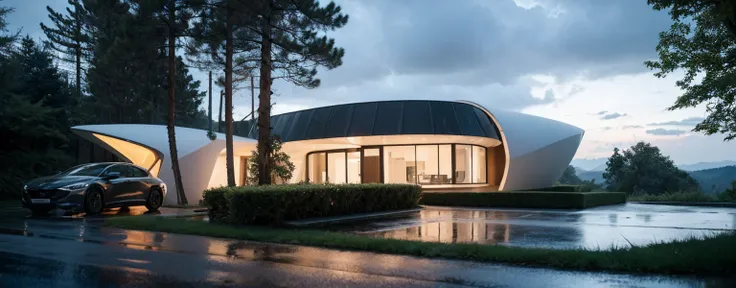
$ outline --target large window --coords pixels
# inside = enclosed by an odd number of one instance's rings
[[[463,144],[436,144],[434,145],[414,145],[388,146],[364,148],[361,156],[361,151],[356,149],[324,152],[314,152],[309,154],[308,159],[309,163],[307,173],[310,182],[315,183],[402,183],[426,185],[467,184],[487,184],[487,159],[485,147]]]
[[[440,184],[451,184],[453,179],[452,164],[452,145],[439,145],[439,174]]]
[[[484,147],[473,146],[472,155],[473,159],[472,164],[473,162],[472,173],[473,177],[472,178],[473,183],[486,183],[486,150]]]
[[[328,174],[328,182],[331,183],[337,184],[348,183],[346,178],[347,174],[346,168],[346,157],[345,152],[335,152],[327,154],[328,168],[327,166]]]
[[[384,151],[384,183],[416,183],[416,173],[415,150],[415,146],[387,146],[383,147]]]
[[[473,183],[471,175],[472,171],[472,145],[455,145],[455,183],[462,183],[466,184]]]
[[[308,178],[311,183],[327,183],[326,153],[313,153],[308,156]]]

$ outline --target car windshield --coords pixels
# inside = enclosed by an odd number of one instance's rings
[[[74,176],[99,176],[102,171],[106,168],[112,164],[88,164],[84,165],[76,166],[62,173],[63,175]]]

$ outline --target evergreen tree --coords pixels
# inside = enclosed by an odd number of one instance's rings
[[[323,66],[331,70],[341,65],[344,49],[335,47],[334,39],[324,36],[318,37],[319,32],[335,30],[347,24],[348,16],[341,13],[341,8],[332,2],[321,8],[317,0],[257,0],[255,1],[241,1],[247,8],[250,30],[257,31],[260,48],[259,62],[260,72],[258,120],[259,166],[261,178],[259,184],[270,184],[272,180],[268,176],[272,168],[268,158],[270,154],[268,142],[271,138],[270,116],[271,112],[271,85],[273,80],[281,78],[302,87],[311,88],[319,87],[320,81],[316,77],[316,66]]]
[[[88,58],[91,51],[91,41],[86,29],[85,21],[87,17],[87,13],[84,8],[83,4],[78,0],[68,0],[69,5],[66,9],[67,14],[64,15],[55,11],[49,6],[46,7],[54,27],[45,26],[42,22],[40,25],[48,39],[47,43],[55,50],[63,55],[60,59],[67,62],[73,63],[75,68],[75,96],[79,99],[82,95],[82,76],[83,64]]]
[[[199,4],[201,19],[194,25],[192,31],[193,40],[188,47],[188,54],[202,67],[209,67],[213,69],[220,67],[224,67],[225,113],[226,159],[228,186],[235,186],[235,180],[233,152],[233,126],[232,122],[233,76],[235,70],[243,74],[249,75],[254,68],[247,66],[249,57],[241,56],[240,69],[233,65],[234,59],[237,55],[253,53],[256,47],[254,43],[254,34],[248,25],[254,20],[247,13],[246,6],[241,0],[210,0]]]
[[[281,151],[282,144],[278,136],[272,136],[271,141],[268,142],[270,146],[268,150],[272,152],[268,157],[271,167],[273,167],[270,177],[272,181],[277,181],[282,183],[286,183],[292,178],[295,165],[290,160],[290,156],[287,154]],[[258,148],[256,151],[252,151],[252,155],[249,162],[247,182],[251,185],[257,185],[260,180],[260,171],[258,159]]]
[[[71,110],[71,94],[68,86],[55,66],[53,66],[51,54],[37,45],[27,36],[16,49],[12,47],[14,35],[1,35],[0,40],[0,91],[0,148],[0,186],[0,198],[18,197],[22,190],[22,183],[27,179],[49,174],[70,164],[68,145],[68,127],[66,121],[66,111]],[[5,31],[3,16],[11,10],[0,8],[0,31]]]

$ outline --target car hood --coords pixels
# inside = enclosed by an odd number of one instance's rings
[[[75,176],[64,175],[60,176],[51,176],[39,178],[30,181],[26,183],[27,189],[54,189],[62,187],[68,185],[76,183],[85,182],[90,182],[98,179],[98,177],[90,176]]]

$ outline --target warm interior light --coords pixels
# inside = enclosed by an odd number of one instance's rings
[[[148,169],[155,178],[157,176],[160,169],[161,163],[160,159],[154,151],[150,149],[140,145],[108,136],[93,133],[94,136],[109,146],[115,151],[134,164],[142,167]]]

